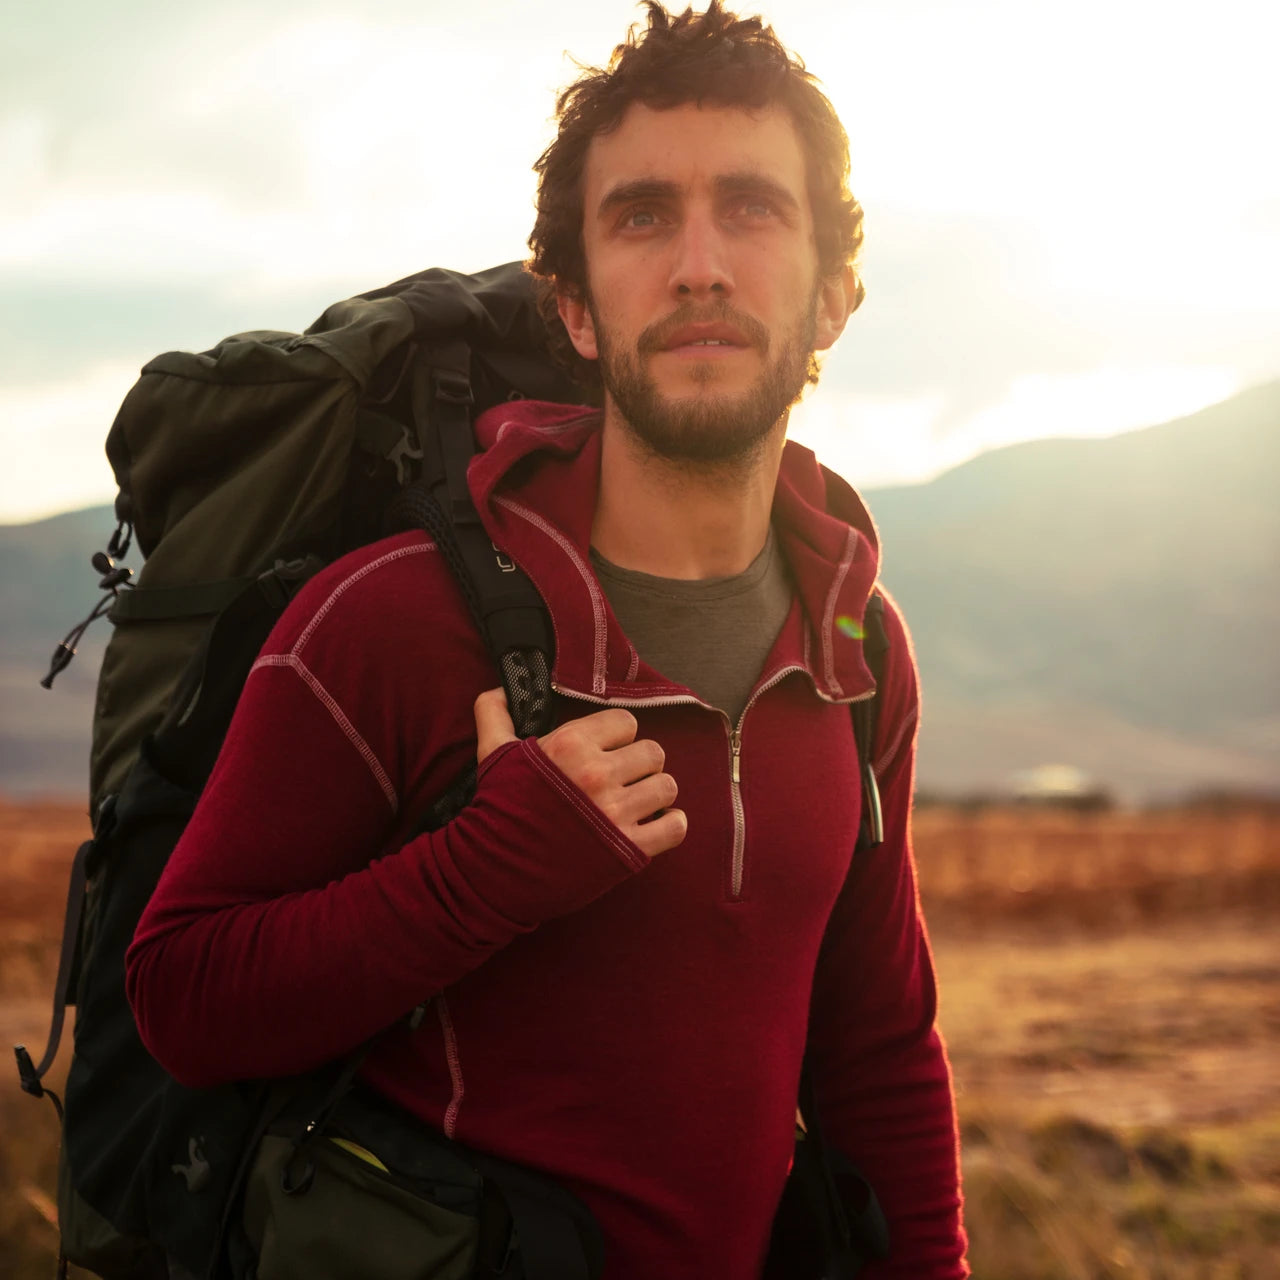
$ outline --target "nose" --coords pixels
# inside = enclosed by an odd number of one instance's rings
[[[710,297],[727,298],[732,294],[734,286],[724,230],[709,212],[691,210],[685,217],[674,240],[674,255],[671,266],[670,291],[681,302]]]

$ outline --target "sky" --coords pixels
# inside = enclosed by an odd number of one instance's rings
[[[822,81],[850,134],[853,190],[865,208],[864,304],[825,363],[821,382],[793,412],[791,432],[860,487],[919,481],[992,446],[1045,435],[1105,434],[1173,419],[1280,374],[1280,173],[1274,142],[1280,115],[1280,7],[1266,0],[964,0],[776,0],[756,7]],[[163,349],[205,349],[232,331],[304,328],[331,302],[436,264],[470,271],[525,255],[535,185],[530,165],[552,136],[555,91],[576,75],[574,61],[601,64],[640,12],[629,0],[326,3],[322,0],[180,6],[161,0],[45,0],[7,12],[0,50],[0,502],[0,522],[17,522],[111,499],[115,487],[101,447],[119,402],[146,360]]]

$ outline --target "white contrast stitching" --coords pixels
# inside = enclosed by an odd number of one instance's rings
[[[571,542],[557,529],[531,510],[505,497],[495,497],[495,503],[528,521],[554,541],[570,558],[583,580],[591,600],[594,628],[594,656],[592,682],[592,693],[603,696],[606,686],[606,635],[604,598],[595,576]]]
[[[258,658],[251,668],[251,673],[259,668],[280,667],[293,669],[307,685],[366,763],[389,803],[394,815],[398,810],[398,798],[390,778],[370,746],[347,717],[336,700],[296,654],[292,652],[287,654],[264,655]]]
[[[532,762],[561,794],[565,796],[583,816],[610,845],[621,861],[630,868],[637,871],[645,869],[649,860],[635,849],[630,842],[595,806],[584,799],[581,794],[567,783],[559,772],[537,748],[527,750]]]
[[[435,999],[436,1010],[444,1038],[445,1050],[451,1083],[451,1098],[444,1115],[442,1126],[444,1133],[451,1139],[455,1137],[458,1112],[465,1093],[456,1033],[444,996],[440,994]]]
[[[370,573],[386,564],[408,556],[436,550],[434,542],[427,541],[391,551],[366,564],[337,585],[312,617],[293,646],[294,654],[300,653],[318,625],[334,605],[341,594]]]

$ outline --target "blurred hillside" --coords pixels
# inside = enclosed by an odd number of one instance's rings
[[[1108,439],[1035,441],[991,452],[924,484],[869,493],[885,549],[884,580],[906,611],[914,634],[925,692],[919,784],[932,792],[1007,792],[1014,773],[1048,762],[1074,765],[1126,800],[1154,800],[1205,789],[1280,790],[1280,510],[1273,491],[1280,471],[1280,383],[1273,382],[1182,420]],[[100,621],[51,693],[37,687],[55,643],[94,604],[96,579],[87,561],[115,527],[109,506],[0,529],[0,791],[79,793],[85,784],[94,677],[108,628]]]
[[[1128,798],[1155,798],[1202,788],[1280,789],[1280,509],[1274,490],[1280,471],[1280,383],[1273,382],[1177,422],[1105,439],[1035,441],[990,452],[922,486],[878,491],[868,496],[885,546],[884,580],[906,611],[916,643],[925,696],[919,778],[923,788],[950,791],[1001,789],[1012,772],[1050,761],[1074,764]]]

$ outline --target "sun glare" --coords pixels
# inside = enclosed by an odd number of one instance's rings
[[[950,419],[941,395],[898,400],[823,390],[794,409],[788,435],[815,451],[819,458],[860,488],[920,482],[988,450],[1040,437],[1098,437],[1172,421],[1227,398],[1242,389],[1235,370],[1212,367],[1101,368],[1073,374],[1033,374],[1014,379],[1002,400],[958,420]]]

